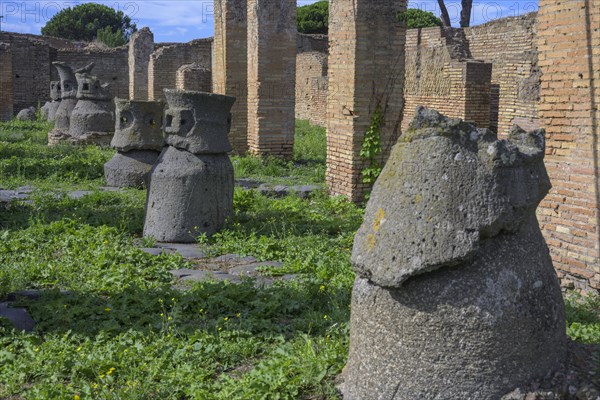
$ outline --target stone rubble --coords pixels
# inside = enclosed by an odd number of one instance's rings
[[[30,107],[25,109],[24,109],[19,112],[16,117],[17,120],[22,121],[34,121],[37,119],[36,114],[36,108],[34,107]]]

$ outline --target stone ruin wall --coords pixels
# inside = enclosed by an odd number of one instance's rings
[[[10,44],[6,43],[0,43],[0,121],[7,121],[11,119],[13,115],[13,86],[12,73],[12,50]]]
[[[165,100],[163,89],[176,87],[176,78],[178,69],[184,65],[196,63],[205,68],[211,69],[212,59],[212,48],[213,38],[195,40],[188,43],[181,43],[161,46],[150,56],[150,60],[148,68],[148,100]]]
[[[405,101],[402,130],[406,130],[418,105],[425,105],[453,118],[460,118],[481,127],[490,127],[490,99],[492,64],[471,60],[467,44],[460,29],[448,29],[433,27],[422,29],[412,29],[407,32],[406,51],[406,68],[404,93]]]
[[[558,271],[563,286],[581,288],[588,286],[600,290],[600,243],[599,220],[600,197],[598,137],[600,133],[600,32],[600,0],[575,0],[557,3],[553,0],[540,0],[537,43],[539,52],[539,65],[542,71],[541,90],[541,101],[538,106],[540,123],[547,131],[546,165],[554,188],[538,208],[538,218],[549,246],[555,267]]]
[[[129,98],[129,69],[128,65],[129,51],[128,45],[112,49],[93,48],[79,49],[58,49],[56,56],[55,61],[62,61],[73,67],[74,70],[81,68],[92,62],[94,63],[93,74],[99,78],[101,82],[110,84],[110,91],[113,96],[126,99]],[[52,66],[51,71],[51,80],[59,80],[58,72]]]
[[[50,74],[50,64],[53,60],[57,51],[48,45],[43,39],[32,38],[32,35],[24,35],[2,32],[0,35],[0,42],[5,42],[11,44],[13,64],[12,62],[12,73],[13,112],[16,113],[25,108],[38,105],[39,100],[43,106],[45,99],[49,98]]]
[[[491,127],[501,135],[506,135],[514,122],[526,129],[534,129],[539,128],[537,109],[539,100],[540,74],[536,44],[537,22],[537,13],[531,13],[520,16],[504,18],[477,26],[464,29],[465,36],[468,41],[470,52],[473,58],[493,63],[492,86],[492,100]]]
[[[327,72],[328,66],[327,53],[315,51],[298,53],[296,60],[296,90],[295,88],[296,102],[295,109],[296,115],[296,119],[307,120],[312,124],[322,126],[326,126],[327,116],[327,106],[328,84]]]
[[[498,19],[482,25],[463,29],[451,29],[449,33],[440,28],[411,29],[407,31],[405,106],[403,125],[404,130],[418,105],[425,105],[439,110],[450,116],[463,118],[498,131],[501,135],[506,133],[513,123],[517,123],[527,130],[539,127],[537,108],[539,100],[539,87],[540,71],[537,65],[536,37],[537,25],[536,12],[520,16]],[[307,62],[302,56],[303,52],[318,51],[327,51],[326,35],[302,35],[298,34],[299,69]],[[486,96],[487,87],[478,87],[489,72],[486,67],[472,64],[467,68],[465,58],[493,64],[491,81],[490,112],[489,118],[484,115],[487,104],[480,103]],[[320,95],[312,96],[297,96],[298,103],[296,109],[297,118],[305,119],[307,109],[317,110],[324,105]],[[303,87],[305,80],[297,80],[297,92],[305,93],[311,89]],[[461,46],[461,40],[465,49],[455,48]]]
[[[212,70],[195,64],[190,64],[188,65],[184,65],[177,70],[176,77],[176,88],[182,90],[198,91],[207,92],[212,92]]]

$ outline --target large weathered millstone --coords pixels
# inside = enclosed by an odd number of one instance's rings
[[[355,238],[352,260],[357,277],[352,295],[350,349],[342,389],[345,399],[495,399],[560,367],[566,355],[564,307],[557,277],[535,216],[535,209],[551,187],[543,162],[545,142],[543,129],[528,133],[515,127],[507,140],[500,140],[489,130],[476,128],[459,120],[451,120],[432,110],[418,107],[415,119],[396,145],[374,188],[366,210],[365,219]]]
[[[50,85],[50,96],[51,100],[45,103],[41,110],[42,114],[42,118],[50,122],[54,122],[56,117],[56,113],[60,105],[61,97],[61,90],[60,81],[52,81]]]
[[[220,230],[233,213],[233,200],[234,182],[233,167],[226,153],[231,150],[228,140],[229,119],[231,107],[236,99],[232,97],[207,93],[166,89],[168,108],[165,113],[165,140],[167,144],[151,172],[148,185],[144,234],[161,242],[192,243],[201,232],[211,235]]]
[[[115,134],[111,142],[112,147],[121,152],[127,152],[133,150],[153,150],[158,152],[162,151],[164,144],[163,121],[164,103],[159,101],[143,101],[119,99],[115,98],[116,116]]]
[[[202,92],[173,89],[164,89],[168,105],[165,115],[165,123],[166,143],[177,148],[189,151],[195,154],[212,154],[227,153],[232,150],[227,134],[231,124],[231,116],[230,111],[235,101],[234,97]]]
[[[146,182],[149,174],[160,153],[152,150],[133,150],[126,153],[118,152],[104,165],[104,171],[106,183],[109,187],[128,188],[142,188],[146,186]]]
[[[160,102],[137,101],[120,99],[115,99],[116,111],[116,118],[115,133],[110,145],[119,152],[109,161],[105,164],[104,168],[107,185],[117,187],[143,187],[149,174],[163,147],[164,137],[162,126],[164,103]]]
[[[144,232],[144,236],[152,237],[159,242],[194,243],[199,234],[204,233],[211,235],[220,230],[233,213],[233,200],[234,182],[233,167],[228,155],[197,155],[168,145],[165,149],[152,169],[148,186]]]
[[[69,133],[71,114],[77,103],[77,81],[72,68],[63,62],[52,62],[60,75],[61,100],[56,112],[55,117],[54,129],[49,132],[48,139],[49,146],[53,146],[58,144],[65,140],[69,137]]]
[[[93,75],[89,72],[76,72],[76,77],[78,85],[77,96],[78,101],[72,112],[70,121],[69,134],[73,139],[73,144],[95,144],[108,146],[113,138],[115,126],[115,116],[113,99],[109,89],[109,84],[102,84],[97,77]]]

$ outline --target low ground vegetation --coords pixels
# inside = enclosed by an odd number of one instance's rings
[[[96,190],[104,184],[102,165],[114,155],[112,150],[90,147],[83,149],[64,147],[48,149],[45,137],[50,126],[42,123],[11,122],[0,125],[0,188],[11,189],[27,185],[35,187],[30,201],[0,205],[0,299],[21,289],[40,289],[44,292],[40,301],[22,299],[38,323],[35,333],[19,333],[0,321],[0,398],[55,399],[337,399],[334,379],[344,366],[348,348],[349,303],[353,277],[349,259],[353,237],[362,220],[363,209],[341,198],[329,198],[323,189],[304,200],[292,195],[278,199],[265,197],[254,191],[235,189],[235,218],[224,231],[210,238],[198,237],[198,244],[210,255],[233,253],[284,263],[284,268],[265,272],[298,274],[298,280],[278,282],[269,288],[258,287],[250,280],[237,285],[224,282],[199,282],[183,291],[174,289],[170,269],[192,267],[178,255],[150,256],[138,248],[152,243],[150,238],[141,238],[145,192],[138,190],[107,192]],[[323,185],[325,166],[325,138],[323,130],[299,121],[294,161],[233,157],[237,178],[254,179],[261,182]],[[600,343],[600,299],[568,297],[568,332],[574,339],[588,343]],[[93,190],[93,195],[71,200],[66,193],[78,189]]]

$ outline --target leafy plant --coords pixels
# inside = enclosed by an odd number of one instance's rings
[[[104,28],[98,29],[96,37],[97,41],[106,45],[111,48],[113,48],[125,45],[127,41],[121,29],[118,29],[115,33],[109,25]]]
[[[302,6],[297,8],[297,26],[299,32],[307,34],[328,34],[328,28],[329,4],[327,0],[322,0],[309,5]]]
[[[381,126],[383,115],[380,106],[377,106],[372,116],[370,125],[366,131],[361,149],[359,154],[362,159],[366,161],[367,165],[361,171],[363,184],[364,183],[372,186],[379,176],[382,170],[382,167],[378,160],[378,156],[380,155],[382,150],[381,145]]]
[[[432,13],[418,9],[409,8],[405,11],[398,14],[398,20],[406,23],[406,27],[409,29],[442,26],[442,21]]]

